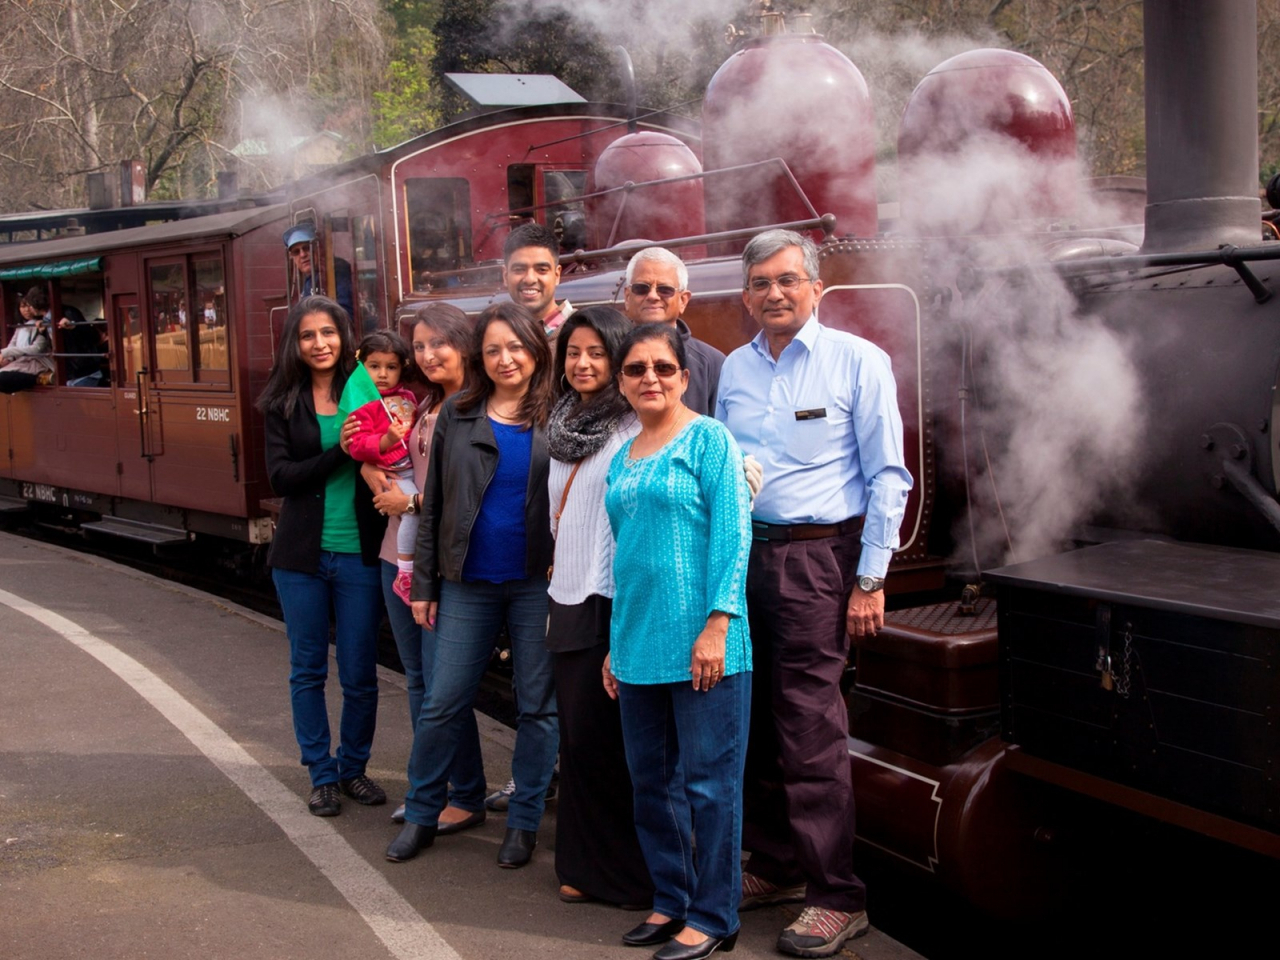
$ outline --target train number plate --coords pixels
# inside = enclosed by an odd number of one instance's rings
[[[22,499],[51,503],[58,503],[57,489],[53,486],[45,484],[36,484],[23,482],[21,488]]]
[[[231,412],[229,407],[209,407],[201,406],[196,408],[196,421],[205,421],[227,423],[231,422]]]

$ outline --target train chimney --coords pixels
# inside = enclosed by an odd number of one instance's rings
[[[1147,179],[1148,187],[1144,252],[1170,252],[1213,249],[1223,244],[1257,244],[1260,239],[1261,204],[1258,198],[1257,83],[1257,9],[1254,0],[1209,3],[1202,0],[1147,0],[1144,7]]]

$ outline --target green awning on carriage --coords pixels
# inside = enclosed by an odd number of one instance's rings
[[[0,268],[0,281],[35,279],[44,279],[90,273],[101,272],[102,256],[93,257],[39,264],[31,264],[13,267]]]

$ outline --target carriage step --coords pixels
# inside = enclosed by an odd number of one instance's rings
[[[161,545],[187,542],[191,537],[185,530],[114,517],[106,517],[100,520],[82,523],[82,529],[94,533],[112,536],[153,545]]]
[[[25,513],[29,508],[28,502],[24,499],[0,496],[0,514],[16,514]]]

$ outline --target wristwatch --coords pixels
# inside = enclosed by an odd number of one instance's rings
[[[410,515],[418,514],[419,506],[418,494],[414,494],[409,497],[409,501],[405,512]]]
[[[877,592],[884,589],[885,579],[868,576],[860,576],[857,581],[859,589],[867,593]]]

